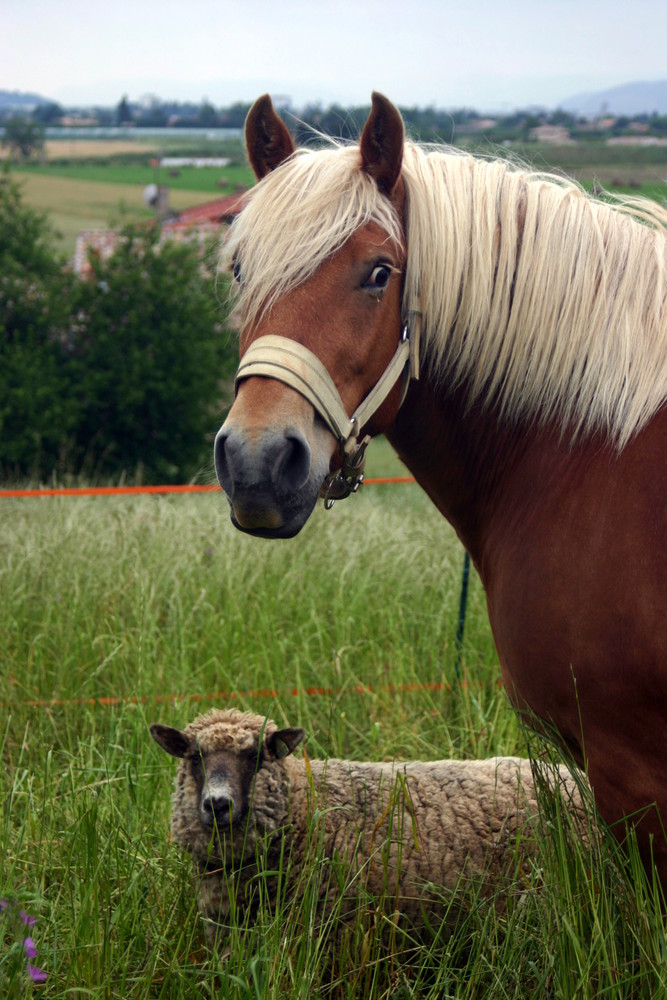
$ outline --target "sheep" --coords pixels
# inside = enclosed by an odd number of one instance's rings
[[[483,892],[494,893],[517,872],[517,857],[528,854],[539,810],[530,760],[500,756],[483,760],[391,763],[298,759],[291,755],[306,736],[302,728],[282,728],[264,716],[232,709],[211,711],[190,723],[184,731],[154,723],[149,732],[162,749],[181,760],[172,801],[171,840],[192,854],[198,878],[198,902],[211,944],[230,919],[230,911],[247,915],[257,909],[259,874],[271,899],[281,885],[294,895],[310,858],[338,861],[337,875],[322,883],[322,914],[338,898],[337,920],[353,916],[362,892],[389,905],[393,919],[420,929],[447,915],[454,890],[467,880],[477,880]],[[579,780],[563,767],[554,769],[548,781],[558,787],[568,810],[581,819],[585,816]]]

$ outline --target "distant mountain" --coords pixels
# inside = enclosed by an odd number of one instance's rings
[[[656,112],[662,115],[667,114],[667,80],[649,82],[635,82],[592,93],[584,93],[573,96],[558,104],[561,109],[572,113],[592,117],[605,114],[632,116]]]
[[[45,105],[52,104],[52,101],[37,94],[5,90],[0,89],[0,112],[13,111],[18,111],[29,112],[39,105]]]

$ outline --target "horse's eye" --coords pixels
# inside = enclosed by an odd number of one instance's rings
[[[391,277],[392,269],[389,265],[383,264],[375,266],[364,284],[365,288],[372,292],[383,292],[387,285]]]

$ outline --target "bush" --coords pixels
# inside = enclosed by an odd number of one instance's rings
[[[46,218],[22,205],[19,188],[5,171],[0,173],[0,466],[17,474],[27,474],[39,469],[46,471],[55,462],[62,442],[75,431],[76,417],[68,398],[69,379],[61,345],[70,324],[70,303],[74,282],[53,249],[51,232]]]
[[[5,476],[47,478],[55,471],[112,478],[124,473],[150,481],[173,481],[194,476],[203,463],[210,462],[210,440],[218,424],[226,386],[234,368],[237,350],[224,330],[224,313],[216,295],[214,279],[205,270],[197,247],[160,241],[158,228],[128,228],[120,238],[116,252],[108,261],[92,260],[93,278],[84,282],[68,271],[54,249],[47,220],[23,205],[19,188],[6,173],[0,175],[0,466]]]
[[[80,420],[76,451],[77,465],[105,474],[121,469],[143,471],[147,479],[171,481],[194,476],[202,462],[210,461],[210,439],[217,426],[224,390],[223,380],[231,376],[237,354],[224,330],[224,316],[217,301],[213,280],[202,272],[202,262],[195,247],[169,242],[159,243],[159,230],[130,228],[125,231],[114,254],[106,262],[93,261],[93,282],[79,282],[77,298],[77,329],[72,342],[73,364],[82,372],[79,387]]]
[[[42,153],[44,148],[44,128],[40,123],[32,118],[16,115],[9,118],[5,124],[1,145],[8,148],[11,156],[23,161],[30,160],[33,156]]]

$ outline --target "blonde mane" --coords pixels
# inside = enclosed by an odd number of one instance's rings
[[[405,237],[408,250],[403,307],[405,316],[421,311],[424,362],[433,378],[466,387],[471,399],[494,400],[506,420],[556,420],[571,434],[602,432],[621,449],[667,400],[667,212],[651,200],[635,198],[614,205],[591,197],[575,182],[513,166],[505,161],[476,158],[448,148],[430,149],[406,142],[402,174],[407,194]],[[355,146],[299,151],[251,191],[248,204],[232,227],[223,255],[228,266],[235,260],[242,274],[238,300],[246,320],[256,318],[286,292],[305,280],[361,226],[374,221],[386,230],[389,241],[402,242],[401,222],[371,179],[361,170],[359,149]]]

